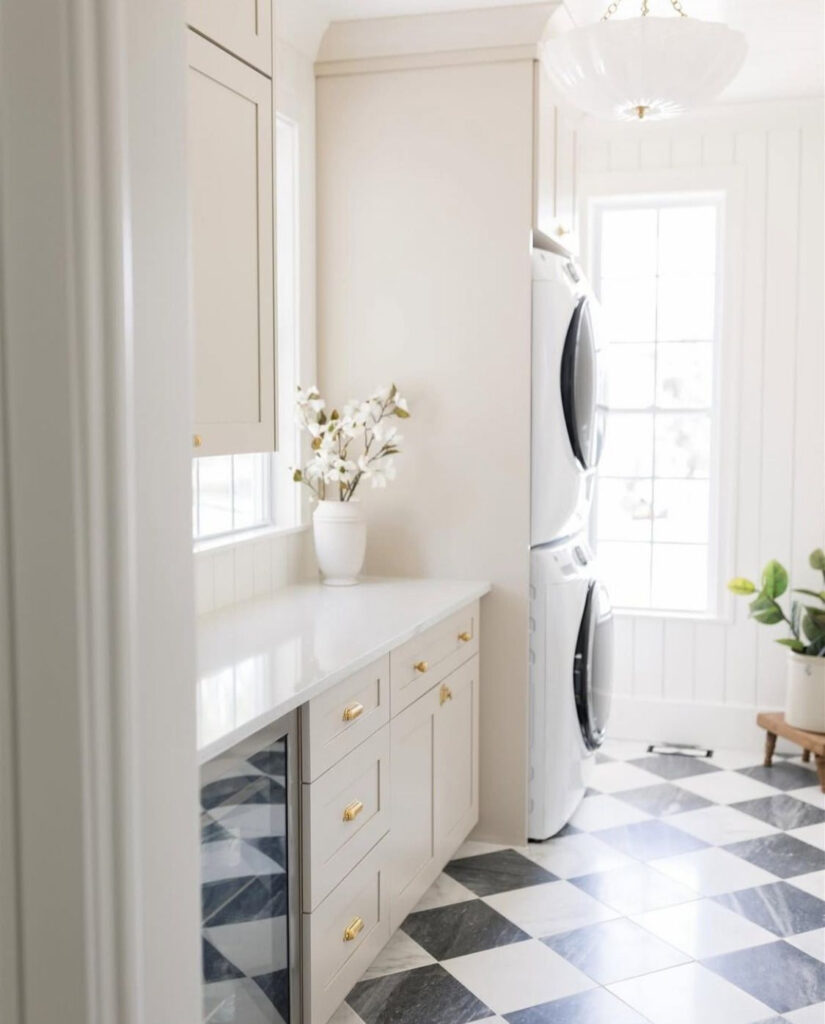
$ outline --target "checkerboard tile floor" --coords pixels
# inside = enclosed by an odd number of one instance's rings
[[[333,1024],[774,1024],[825,1024],[825,804],[812,769],[789,757],[766,769],[754,755],[719,752],[709,759],[649,755],[642,744],[608,741],[594,768],[590,791],[568,826],[556,838],[518,850],[470,842],[461,849],[334,1016]]]

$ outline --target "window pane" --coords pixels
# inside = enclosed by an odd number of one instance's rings
[[[709,485],[708,481],[698,480],[657,480],[655,484],[654,499],[654,518],[653,533],[654,541],[670,541],[704,543],[708,542]]]
[[[652,602],[655,607],[667,610],[697,611],[707,609],[707,578],[708,551],[705,547],[690,545],[658,544],[653,547],[652,586]]]
[[[618,346],[608,346],[606,354],[606,368],[608,387],[607,399],[610,409],[638,409],[652,406],[654,399],[654,344]]]
[[[716,227],[717,213],[715,206],[678,206],[661,209],[659,217],[659,251],[658,272],[665,276],[694,274],[698,271],[709,274],[715,274],[717,243]]]
[[[604,446],[599,472],[601,477],[651,477],[653,470],[653,417],[649,415],[640,415],[616,413],[609,413]]]
[[[710,457],[710,432],[711,420],[708,414],[681,415],[671,414],[658,414],[656,418],[655,437],[655,476],[666,478],[705,478],[709,477]]]
[[[598,537],[607,540],[624,540],[649,541],[651,537],[652,481],[603,479],[599,482],[597,502],[598,522]]]
[[[238,531],[260,525],[267,520],[267,511],[265,507],[265,470],[263,460],[260,455],[247,454],[234,456],[234,528]]]
[[[607,587],[613,602],[617,607],[630,608],[646,608],[650,606],[650,578],[651,548],[649,544],[601,542],[598,545],[598,570]]]
[[[232,531],[231,455],[199,458],[200,536],[208,536]]]
[[[656,336],[656,282],[654,276],[647,279],[603,279],[601,283],[600,298],[604,313],[604,325],[608,338],[613,342],[619,343],[630,342],[653,342]]]
[[[657,405],[673,408],[706,408],[712,405],[712,366],[713,352],[711,343],[686,343],[661,343],[657,348]]]
[[[602,277],[619,277],[632,275],[653,276],[656,272],[657,238],[657,211],[649,209],[618,209],[605,212],[602,217],[601,266]]]
[[[711,276],[660,277],[658,291],[658,315],[657,336],[659,341],[709,341],[713,339],[715,327],[715,278]]]

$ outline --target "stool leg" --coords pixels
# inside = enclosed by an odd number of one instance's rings
[[[777,734],[768,731],[766,735],[764,765],[767,766],[771,766],[777,740]]]
[[[809,763],[811,754],[810,750],[804,749],[802,753],[802,763]]]
[[[816,765],[821,789],[824,794],[825,792],[825,756],[821,755],[816,755]]]

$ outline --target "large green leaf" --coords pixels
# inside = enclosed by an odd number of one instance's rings
[[[776,640],[778,644],[789,647],[795,653],[804,653],[806,649],[805,645],[801,641],[794,638],[781,638]]]
[[[737,595],[744,596],[752,594],[756,591],[756,587],[754,583],[746,578],[738,577],[730,580],[727,585],[729,591]]]
[[[809,563],[812,568],[825,572],[825,550],[819,548],[812,552],[809,559]]]
[[[780,607],[764,590],[749,605],[751,617],[762,624],[771,625],[776,624],[782,621],[784,616]]]
[[[816,598],[825,603],[825,590],[819,591],[819,592],[804,588],[795,588],[795,592],[801,594]]]
[[[788,586],[788,574],[784,567],[776,560],[771,560],[765,567],[762,578],[763,591],[771,598],[776,598],[784,594]]]

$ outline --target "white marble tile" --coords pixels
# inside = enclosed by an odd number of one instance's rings
[[[460,859],[466,857],[475,856],[507,849],[508,847],[497,844],[487,842],[471,840],[467,840],[462,844],[454,855],[452,859]]]
[[[711,847],[701,850],[666,858],[657,859],[654,863],[655,868],[703,896],[711,896],[776,882],[774,875],[720,848]]]
[[[787,882],[820,899],[825,901],[825,870],[787,878]]]
[[[784,1020],[793,1024],[821,1024],[825,1019],[825,1003],[819,1003],[791,1012],[784,1013]]]
[[[775,941],[775,935],[710,899],[701,899],[671,907],[658,909],[634,916],[633,920],[671,945],[696,959],[702,959]]]
[[[363,975],[364,980],[383,976],[401,971],[410,970],[435,963],[435,959],[405,932],[397,930],[390,940]]]
[[[786,937],[786,941],[819,960],[825,962],[825,928],[819,929]]]
[[[733,771],[707,772],[706,774],[676,780],[680,787],[719,804],[730,804],[747,800],[776,795],[776,789],[749,777]]]
[[[246,876],[270,875],[283,873],[283,869],[274,861],[254,847],[237,839],[229,839],[201,844],[201,883],[207,883],[232,878],[240,878]]]
[[[644,741],[608,737],[603,744],[601,751],[607,756],[619,760],[630,760],[642,757],[646,755],[649,743]]]
[[[590,774],[589,785],[600,792],[608,794],[660,784],[663,780],[660,776],[629,763],[619,762],[610,762],[594,766]]]
[[[285,818],[285,809],[284,805],[248,804],[215,808],[210,813],[212,817],[235,836],[239,836],[246,839],[285,834],[286,825]]]
[[[701,808],[669,816],[666,822],[712,845],[725,845],[760,837],[777,832],[776,828],[752,816],[725,805]]]
[[[650,815],[610,795],[597,795],[584,798],[571,819],[570,824],[577,828],[587,832],[649,820]]]
[[[245,974],[250,977],[287,967],[288,954],[287,917],[281,917],[247,921],[204,928],[203,934],[221,954]]]
[[[345,1001],[335,1012],[328,1022],[328,1024],[364,1024],[362,1019]]]
[[[820,849],[825,851],[825,823],[806,826],[789,831],[788,834]]]
[[[590,924],[615,918],[618,913],[566,881],[558,881],[484,897],[485,902],[530,935],[540,937],[567,931]]]
[[[477,898],[473,892],[451,877],[442,873],[436,879],[415,907],[416,912],[468,901]]]
[[[564,879],[631,865],[636,861],[588,833],[581,833],[549,840],[543,843],[532,843],[519,850],[526,856],[559,877]]]
[[[537,1005],[594,987],[594,982],[540,942],[533,940],[492,949],[444,961],[443,967],[498,1015]]]
[[[699,964],[693,963],[672,968],[607,986],[609,990],[626,1002],[654,1024],[749,1024],[776,1016],[770,1008]]]
[[[687,886],[675,881],[648,865],[636,864],[630,867],[588,876],[577,883],[600,902],[625,915],[636,914],[661,907],[675,905],[696,899],[696,892]]]
[[[812,786],[790,791],[789,795],[801,800],[821,809],[825,809],[825,797],[819,785]]]
[[[260,987],[249,978],[241,978],[204,985],[204,1006],[205,1024],[221,1024],[225,1021],[242,1021],[246,1024],[272,1024],[272,1006]],[[347,1022],[347,1024],[357,1024],[357,1022]]]
[[[750,751],[722,750],[715,750],[709,762],[723,769],[731,771],[756,766],[762,763],[763,759],[762,749]]]

